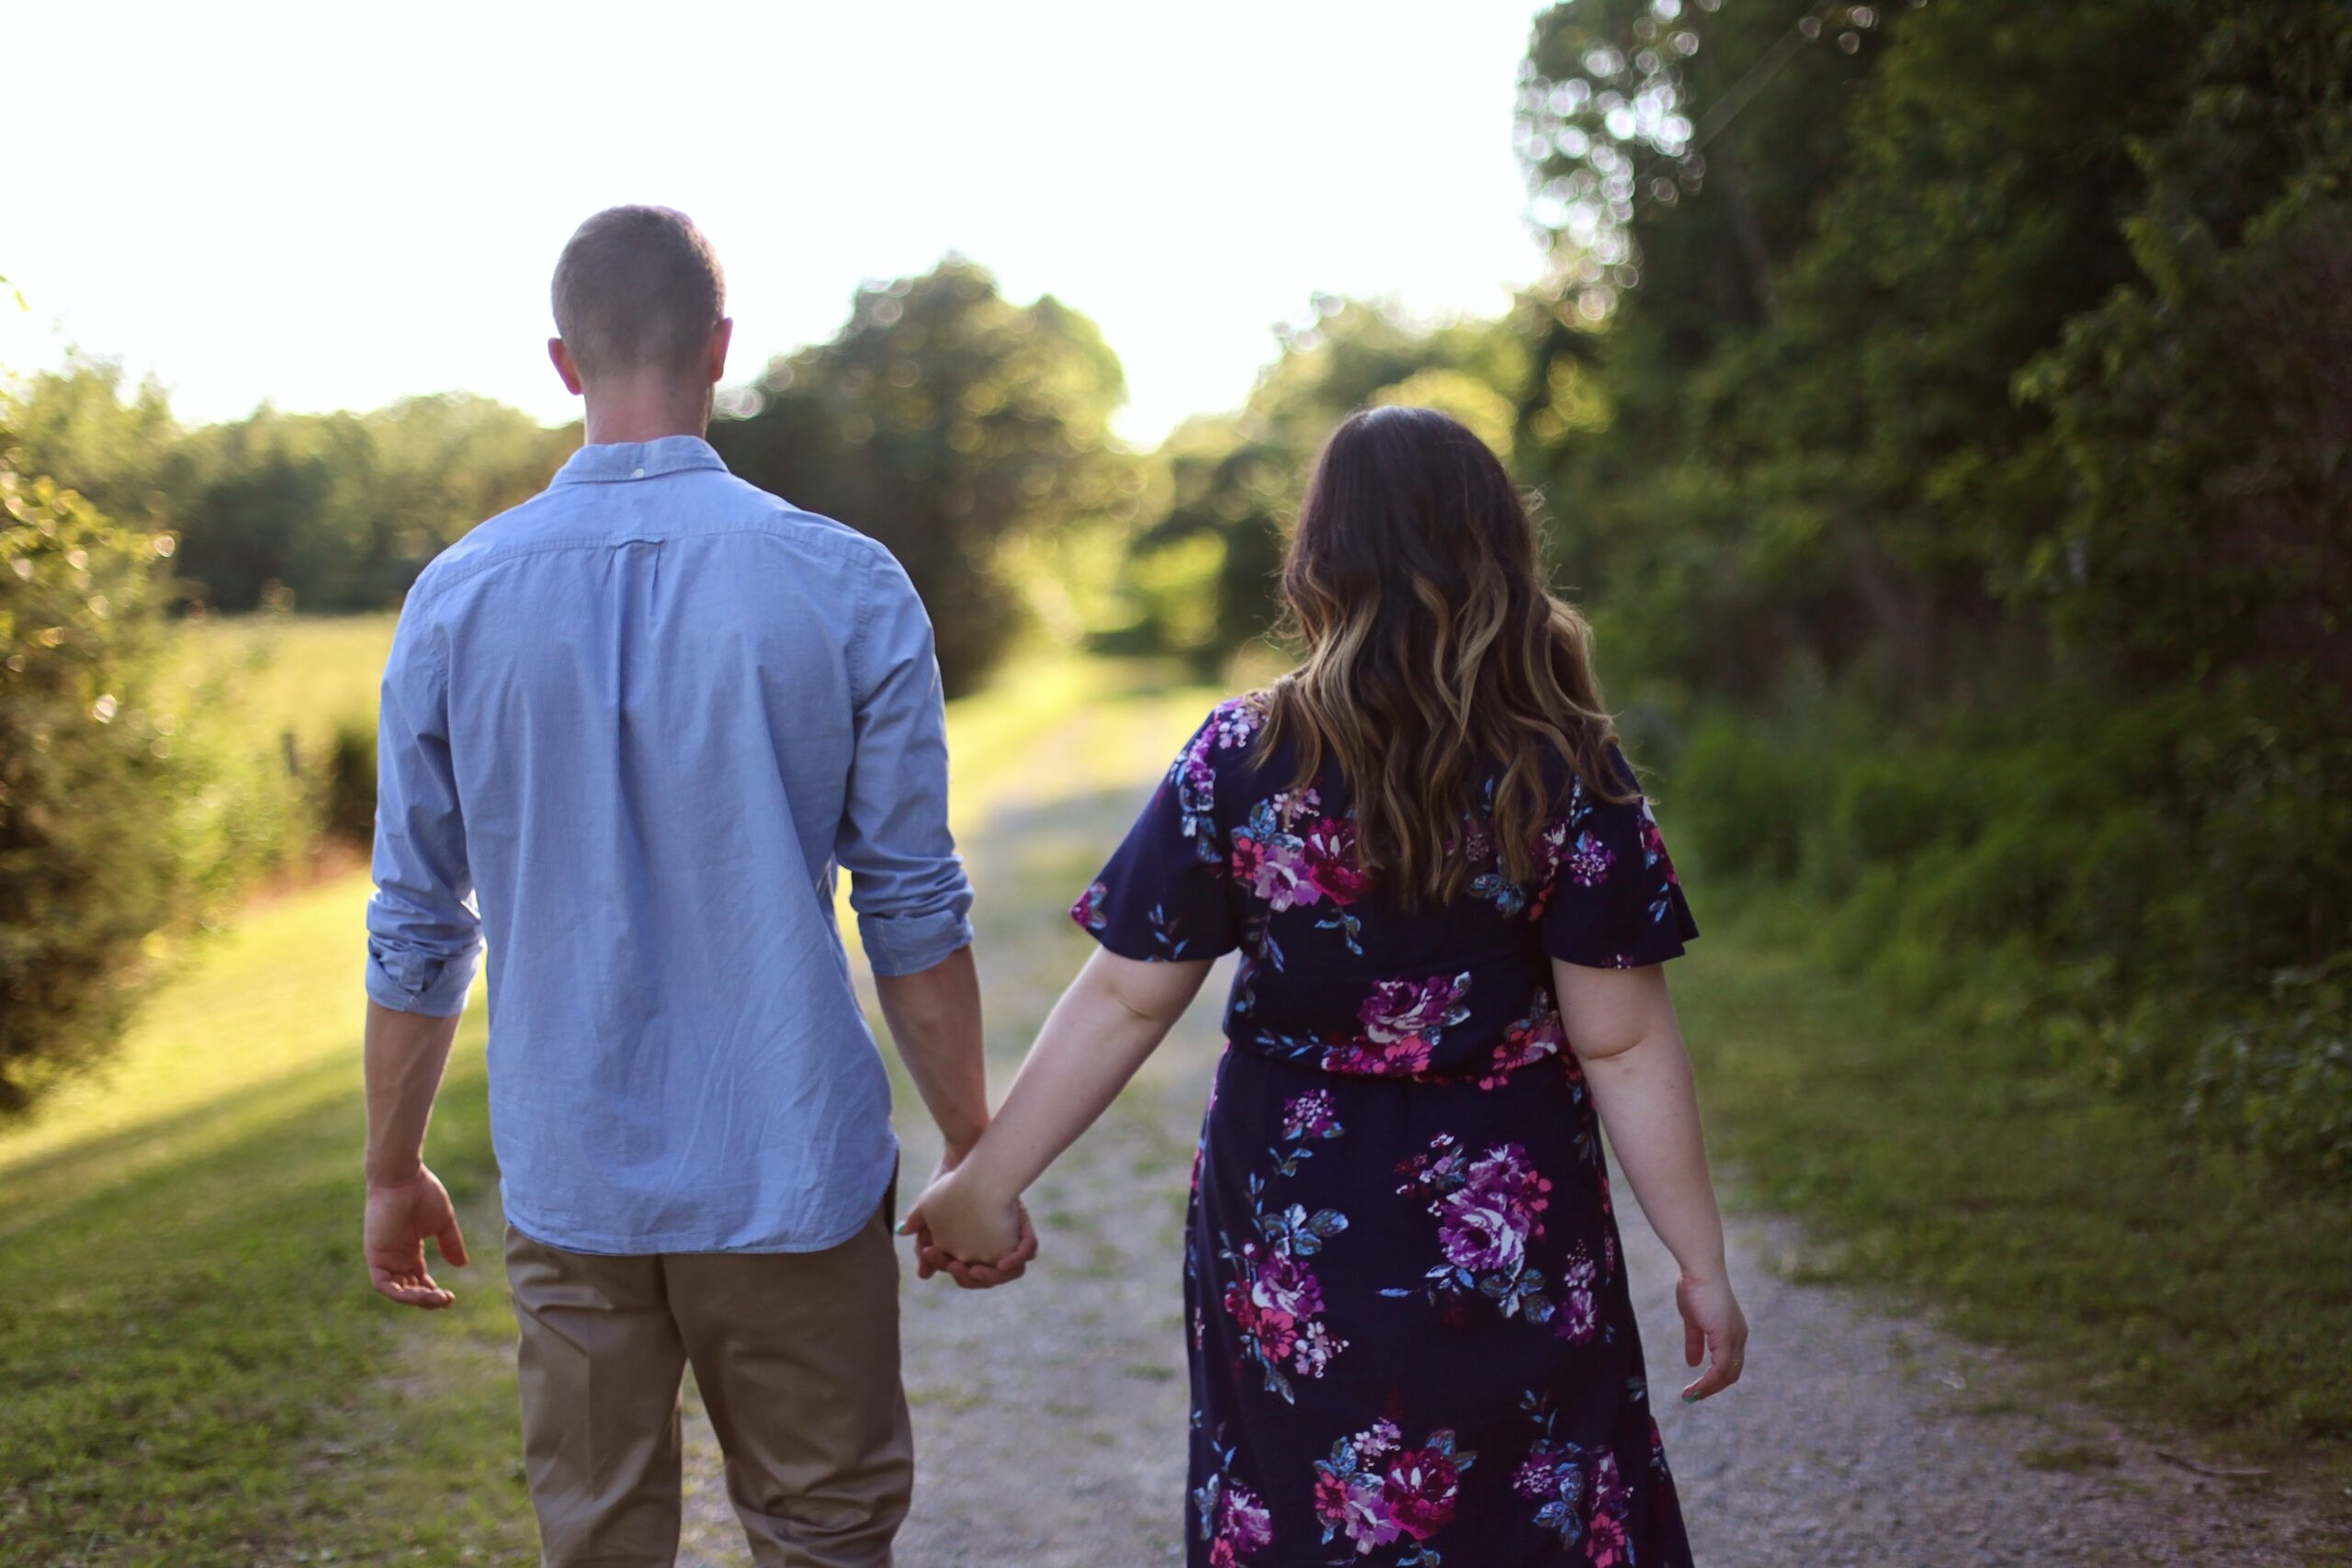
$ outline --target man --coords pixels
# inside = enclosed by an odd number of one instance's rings
[[[910,1436],[899,1379],[889,1083],[857,1001],[833,914],[834,864],[844,866],[886,1021],[955,1163],[988,1119],[966,879],[946,824],[944,721],[929,621],[905,574],[879,544],[732,478],[703,437],[731,335],[718,263],[682,213],[626,206],[587,220],[554,272],[555,369],[585,403],[585,442],[541,495],[479,527],[427,567],[406,601],[382,685],[375,897],[369,908],[366,1258],[380,1293],[427,1309],[453,1300],[426,1269],[425,1237],[455,1266],[467,1257],[448,1196],[422,1161],[425,1126],[486,931],[491,971],[490,1090],[516,1312],[526,1467],[548,1564],[672,1562],[680,1526],[679,1387],[690,1362],[726,1453],[729,1493],[761,1564],[885,1565],[910,1493]],[[959,1272],[971,1284],[1014,1277],[1035,1248],[1028,1237],[998,1269]]]

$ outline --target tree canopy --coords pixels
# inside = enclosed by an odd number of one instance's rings
[[[904,566],[933,615],[944,676],[951,692],[970,689],[1004,649],[1020,619],[1020,598],[999,559],[1007,545],[1045,528],[1073,527],[1128,509],[1141,483],[1133,459],[1110,438],[1107,421],[1125,395],[1123,370],[1092,321],[1047,295],[1025,306],[1005,299],[987,269],[953,256],[924,276],[861,288],[836,338],[776,360],[748,389],[730,397],[710,436],[733,470],[750,481],[879,538]]]

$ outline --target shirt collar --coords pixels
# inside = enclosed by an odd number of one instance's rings
[[[582,446],[567,460],[554,477],[554,483],[617,482],[653,478],[695,469],[725,469],[725,464],[714,448],[698,436],[674,435],[641,443],[613,443]]]

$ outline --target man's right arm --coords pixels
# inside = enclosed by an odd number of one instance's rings
[[[948,762],[943,699],[929,617],[902,569],[876,545],[850,642],[848,663],[854,705],[854,752],[835,853],[851,878],[850,897],[866,956],[877,979],[917,975],[971,944],[971,893],[947,820]]]
[[[944,1138],[945,1166],[959,1164],[986,1128],[989,1120],[978,986],[972,951],[967,944],[925,970],[904,976],[876,976],[876,989],[886,1022],[918,1091]]]

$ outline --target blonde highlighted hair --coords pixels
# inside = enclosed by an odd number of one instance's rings
[[[1269,689],[1261,757],[1288,739],[1295,744],[1295,788],[1311,782],[1329,755],[1354,792],[1358,862],[1380,889],[1404,905],[1449,902],[1464,892],[1472,866],[1457,847],[1471,824],[1490,829],[1504,874],[1518,882],[1532,879],[1534,846],[1566,769],[1605,800],[1631,797],[1610,756],[1615,733],[1592,670],[1589,630],[1581,614],[1544,588],[1529,510],[1497,457],[1467,428],[1434,410],[1390,406],[1358,412],[1339,426],[1317,457],[1281,581],[1286,617],[1306,646],[1304,662]]]

